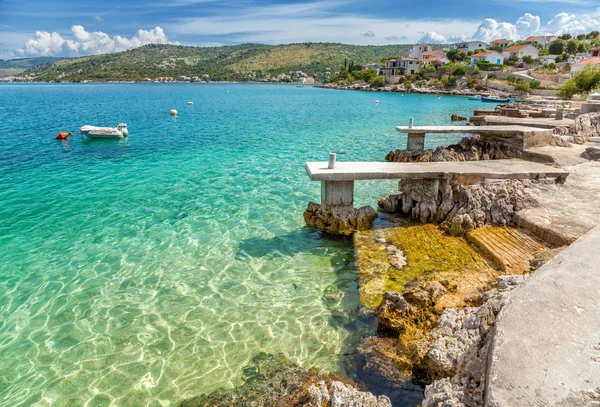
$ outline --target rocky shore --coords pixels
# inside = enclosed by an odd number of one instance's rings
[[[490,92],[462,87],[451,89],[444,87],[407,87],[403,84],[389,85],[381,87],[372,87],[369,83],[362,81],[358,81],[347,85],[340,85],[336,83],[328,83],[321,86],[326,89],[347,90],[369,91],[376,92],[397,92],[423,94],[446,95],[463,96],[472,96],[484,94],[488,94]],[[511,96],[511,94],[499,92],[504,96]],[[497,94],[498,94],[498,91],[493,91]]]

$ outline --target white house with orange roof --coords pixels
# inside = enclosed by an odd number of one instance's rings
[[[513,56],[516,56],[519,60],[526,56],[530,56],[533,58],[537,59],[539,55],[538,49],[534,46],[530,44],[524,44],[520,45],[516,45],[503,49],[503,55],[504,59],[508,59]]]
[[[491,41],[490,45],[493,47],[498,47],[502,50],[508,46],[512,41],[502,38],[498,39],[496,39],[492,41]]]
[[[425,64],[430,64],[435,62],[440,61],[444,64],[448,62],[449,62],[449,60],[446,55],[446,53],[442,50],[437,50],[429,52],[431,51],[424,52],[420,54],[419,55],[417,59]]]
[[[586,67],[589,66],[598,67],[596,68],[600,69],[600,57],[594,57],[586,59],[585,59],[571,65],[571,76],[572,76],[581,71]]]
[[[551,42],[557,39],[558,38],[554,35],[547,35],[543,36],[531,36],[525,39],[524,43],[530,44],[537,43],[541,45],[545,48],[547,48]]]
[[[408,47],[404,52],[404,57],[409,58],[418,58],[418,56],[422,53],[426,52],[430,52],[434,51],[432,45],[426,44],[416,44]]]
[[[486,42],[475,40],[471,40],[473,41],[467,41],[457,44],[456,47],[457,48],[465,53],[472,52],[479,49],[487,50],[489,48],[489,44],[485,43]]]
[[[491,64],[495,64],[500,65],[504,63],[504,59],[503,55],[495,51],[483,51],[472,55],[471,58],[471,63],[475,65],[479,62],[486,61]]]

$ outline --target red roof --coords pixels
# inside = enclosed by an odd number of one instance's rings
[[[527,44],[525,45],[517,45],[506,48],[504,51],[517,51],[525,48],[530,46],[532,45]]]
[[[486,56],[493,53],[491,52],[493,51],[484,51],[472,55],[472,57],[482,57]]]
[[[572,65],[600,65],[600,57],[594,57],[592,58],[586,59],[578,62]]]
[[[503,38],[500,39],[498,39],[491,41],[491,44],[498,44],[509,43],[511,42]]]

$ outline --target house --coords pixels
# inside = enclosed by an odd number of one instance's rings
[[[600,46],[596,46],[598,47],[592,47],[591,50],[591,56],[594,57],[600,57]]]
[[[471,56],[471,63],[475,65],[479,62],[486,61],[492,64],[502,65],[504,61],[504,57],[499,53],[495,51],[482,51]]]
[[[386,67],[379,70],[379,75],[389,76],[398,74],[403,75],[418,73],[420,70],[420,61],[416,58],[398,58],[386,61]]]
[[[515,45],[504,49],[503,54],[504,59],[509,59],[515,55],[519,60],[526,56],[530,56],[533,58],[537,59],[539,55],[538,49],[534,46],[530,44],[525,44],[521,45]]]
[[[529,44],[537,43],[541,45],[545,48],[547,48],[551,42],[557,39],[558,38],[554,35],[548,35],[544,36],[531,36],[527,38],[523,41],[524,43]]]
[[[491,41],[490,45],[494,47],[498,47],[502,50],[508,46],[511,42],[511,41],[501,38],[502,39],[498,39]]]
[[[455,47],[462,51],[466,53],[475,51],[476,50],[481,49],[485,50],[489,48],[488,44],[482,41],[468,41],[460,43]]]
[[[418,44],[408,47],[404,52],[404,57],[409,58],[418,58],[418,56],[422,53],[427,52],[431,52],[433,49],[432,45],[424,44]]]
[[[315,82],[313,77],[302,77],[301,79],[300,77],[300,82],[303,84],[314,84]]]
[[[595,66],[599,68],[600,70],[600,57],[593,57],[578,62],[571,65],[571,76],[572,76],[581,71],[586,67],[589,66]]]

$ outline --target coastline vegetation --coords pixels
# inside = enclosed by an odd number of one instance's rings
[[[575,74],[572,78],[568,79],[559,89],[559,93],[562,98],[569,99],[576,95],[579,95],[583,97],[590,93],[600,91],[600,68],[588,65],[583,69]]]

